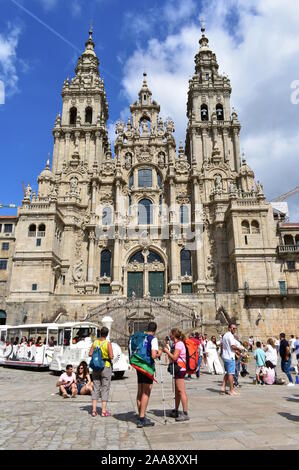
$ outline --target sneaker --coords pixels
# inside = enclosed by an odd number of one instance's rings
[[[175,420],[177,422],[182,422],[190,420],[190,418],[188,414],[183,413],[179,415]]]
[[[172,409],[169,415],[169,416],[173,418],[177,418],[179,415],[180,414],[178,410]]]
[[[147,418],[145,418],[142,420],[139,418],[137,421],[137,428],[141,428],[149,426],[154,426],[155,424],[154,422]]]
[[[294,385],[296,384],[290,382],[290,383],[286,385],[289,387],[296,386]]]

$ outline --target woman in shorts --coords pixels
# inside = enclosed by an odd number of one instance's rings
[[[177,370],[174,377],[175,381],[175,409],[171,412],[170,416],[175,418],[175,420],[180,422],[189,420],[188,411],[188,400],[186,392],[185,380],[184,380],[186,373],[186,347],[184,343],[185,337],[181,331],[177,329],[172,329],[170,333],[170,337],[173,342],[174,340],[174,353],[170,352],[168,348],[164,347],[164,352],[168,355]],[[182,415],[179,412],[179,407],[181,402],[182,403],[183,411]]]
[[[90,395],[92,391],[92,383],[86,361],[82,361],[79,365],[77,369],[76,375],[77,387],[79,396],[80,395]]]

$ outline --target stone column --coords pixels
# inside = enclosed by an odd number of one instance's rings
[[[175,206],[175,187],[172,179],[170,182],[170,240],[170,247],[171,269],[171,278],[169,283],[169,287],[170,293],[178,293],[179,289],[178,274],[178,262],[177,243],[175,233],[175,220],[174,216]]]
[[[69,155],[70,138],[70,134],[71,133],[67,132],[65,134],[65,140],[64,155],[64,159],[67,163]]]
[[[76,131],[75,134],[75,151],[76,149],[79,153],[79,143],[80,131]]]
[[[145,297],[149,296],[149,274],[147,261],[144,266],[144,288],[143,292],[144,292],[143,296]]]
[[[120,288],[121,287],[119,275],[120,273],[121,260],[120,259],[120,244],[118,236],[118,233],[115,233],[114,245],[113,258],[113,280],[111,284],[111,288],[112,294],[116,295],[119,294]]]
[[[207,160],[207,150],[206,145],[207,131],[206,129],[202,129],[202,141],[203,157],[203,161]]]
[[[93,231],[92,230],[89,234],[89,241],[88,260],[88,275],[87,280],[88,282],[93,283],[94,271],[94,264],[95,244],[95,235]]]
[[[223,146],[224,160],[227,160],[228,158],[228,148],[227,141],[228,131],[225,127],[223,130]]]
[[[59,157],[60,138],[60,133],[59,131],[55,131],[54,134],[54,145],[53,156],[52,171],[54,174],[58,171]]]
[[[101,159],[101,154],[100,150],[101,144],[101,132],[97,131],[96,130],[95,137],[95,151],[94,160],[96,163],[97,161],[100,166],[102,162]]]
[[[204,262],[205,258],[204,250],[203,237],[203,228],[202,211],[202,207],[200,201],[199,185],[197,180],[195,179],[193,185],[194,192],[195,214],[195,229],[196,251],[196,263],[197,279],[195,283],[195,287],[197,292],[203,291],[205,287],[205,266]]]
[[[85,152],[85,156],[84,161],[85,163],[89,163],[90,147],[90,140],[91,134],[90,132],[86,132],[85,139],[86,139]]]
[[[233,132],[234,150],[234,158],[235,168],[238,173],[240,169],[240,152],[239,133],[239,129],[235,128],[233,128]]]
[[[59,137],[58,153],[57,166],[57,172],[61,172],[63,162],[64,158],[64,140],[63,133],[61,133]]]
[[[192,157],[191,162],[192,160],[197,162],[197,164],[202,164],[202,162],[200,160],[200,147],[196,130],[194,129],[192,132]]]
[[[92,183],[92,190],[91,207],[91,213],[94,214],[95,214],[96,204],[96,200],[97,184],[95,180],[93,180]]]
[[[115,210],[114,222],[115,232],[114,246],[113,265],[113,280],[111,284],[112,294],[119,294],[120,289],[121,285],[120,280],[120,270],[121,266],[120,251],[120,244],[118,231],[119,217],[119,213],[120,183],[117,179],[116,184]]]

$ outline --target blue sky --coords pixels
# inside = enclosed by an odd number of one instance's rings
[[[299,24],[298,5],[292,0],[202,0],[127,1],[115,0],[0,0],[0,78],[5,86],[5,103],[0,105],[0,140],[1,172],[0,203],[20,203],[23,197],[22,180],[37,190],[37,176],[45,166],[48,153],[53,151],[52,128],[57,114],[62,108],[61,91],[63,82],[67,76],[72,77],[78,56],[83,51],[90,23],[93,22],[96,51],[100,61],[100,74],[104,78],[109,107],[109,134],[114,138],[113,127],[119,116],[127,120],[129,104],[135,100],[142,81],[142,72],[146,70],[154,98],[160,103],[162,117],[170,116],[175,120],[177,144],[184,139],[186,120],[186,101],[188,81],[194,70],[194,56],[197,51],[200,34],[200,17],[205,16],[210,45],[216,54],[221,71],[229,76],[233,87],[232,102],[236,109],[242,126],[241,143],[249,164],[263,184],[266,195],[270,199],[298,185],[299,125],[299,105],[291,102],[291,84],[299,78]],[[292,218],[299,218],[299,197],[289,200]],[[2,209],[1,214],[10,213]]]

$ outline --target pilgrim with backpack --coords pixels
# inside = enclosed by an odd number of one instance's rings
[[[186,373],[191,374],[195,374],[198,368],[198,349],[196,343],[190,339],[186,339],[183,333],[176,328],[171,330],[170,335],[171,340],[174,342],[174,351],[172,352],[167,349],[169,348],[164,348],[164,351],[169,357],[172,362],[168,365],[168,370],[173,376],[175,384],[175,407],[169,415],[179,422],[187,421],[190,419],[188,413],[188,400],[186,391],[185,378]],[[183,410],[182,414],[179,410],[180,403],[182,403]]]
[[[155,371],[155,359],[160,358],[162,353],[159,349],[158,344],[158,340],[155,336],[157,325],[154,321],[148,324],[148,330],[146,333],[142,332],[137,332],[129,338],[129,360],[132,367],[136,369],[137,373],[138,388],[137,395],[137,407],[139,416],[137,422],[137,427],[142,428],[146,426],[154,426],[155,423],[148,419],[145,415],[149,400],[153,384]]]

